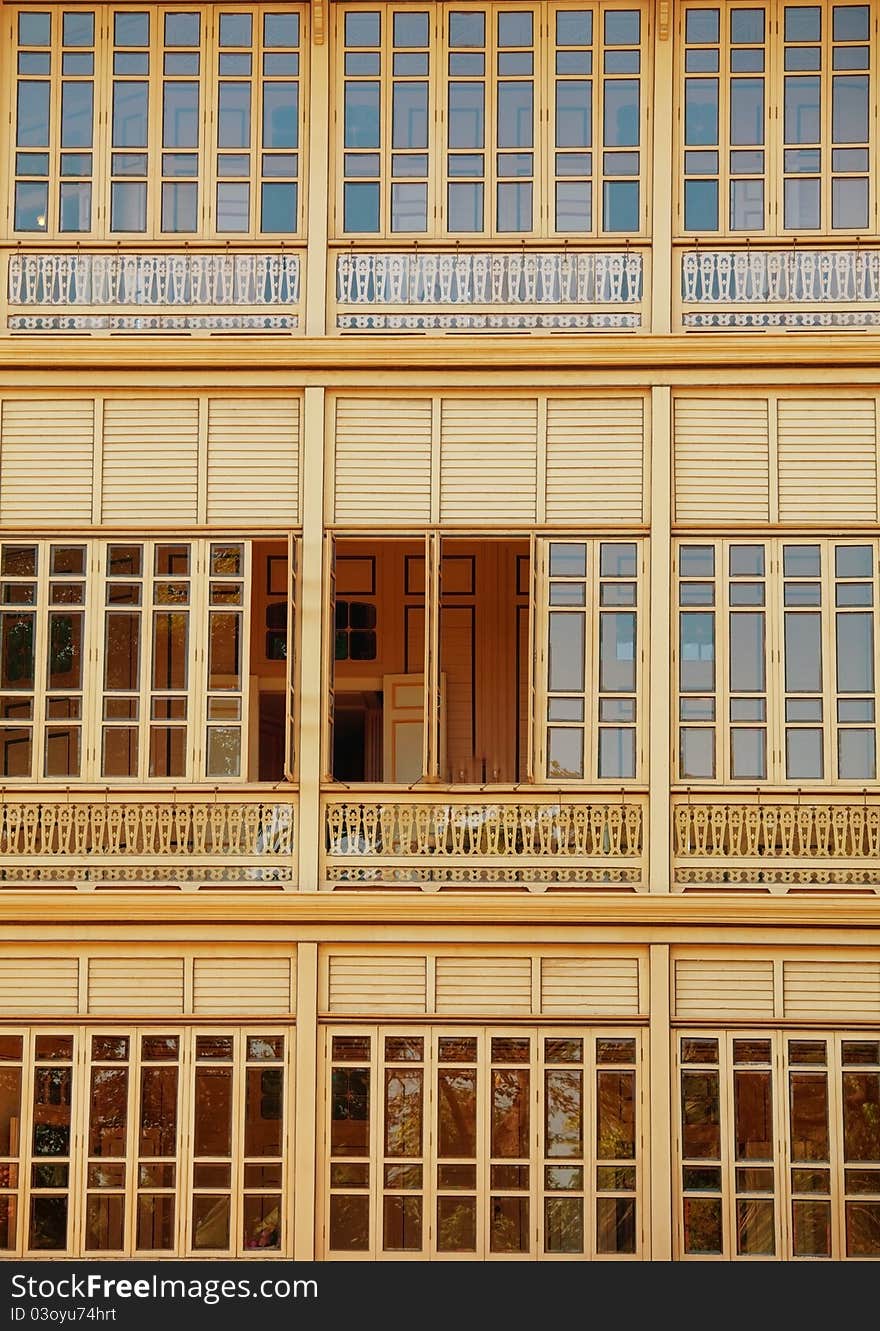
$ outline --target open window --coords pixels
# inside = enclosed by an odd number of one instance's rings
[[[333,543],[333,567],[329,590],[332,608],[330,735],[328,745],[333,780],[407,785],[422,781],[455,784],[512,784],[526,779],[528,748],[530,542],[527,538],[439,537],[433,534],[419,538],[337,538]]]

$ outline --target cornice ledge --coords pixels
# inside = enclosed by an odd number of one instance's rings
[[[588,896],[493,893],[484,896],[462,893],[403,895],[399,893],[186,893],[111,891],[77,894],[65,891],[42,890],[38,892],[4,891],[0,896],[0,926],[28,925],[145,924],[350,925],[413,924],[469,925],[478,924],[528,928],[534,925],[587,925],[701,927],[805,927],[880,929],[880,897],[856,898],[827,894],[793,898],[700,894],[682,896],[594,894]]]

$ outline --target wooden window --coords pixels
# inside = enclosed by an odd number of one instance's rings
[[[678,622],[675,663],[678,740],[676,747],[677,778],[682,781],[866,783],[876,778],[877,638],[877,547],[873,541],[798,540],[682,542],[677,547]]]
[[[471,1259],[555,1257],[638,1257],[642,1250],[641,1174],[644,1170],[639,1088],[639,1037],[634,1031],[514,1028],[360,1027],[327,1032],[323,1222],[324,1256],[398,1259],[402,1257]]]
[[[240,541],[119,540],[107,542],[8,541],[0,543],[0,761],[3,780],[240,780],[248,778],[248,699],[250,672],[251,543]],[[97,667],[85,672],[84,661],[91,657]],[[286,633],[294,632],[292,615]]]
[[[12,113],[15,170],[12,227],[16,235],[167,238],[220,237],[226,240],[281,237],[302,234],[301,155],[304,114],[302,55],[304,9],[232,5],[228,7],[97,7],[81,12],[10,10],[17,72]],[[96,115],[95,106],[108,106],[107,115]]]
[[[646,226],[645,151],[647,9],[641,6],[538,4],[522,8],[449,4],[429,8],[389,5],[338,7],[336,37],[340,113],[336,117],[337,234],[349,236],[425,235],[490,237],[643,234]]]
[[[757,6],[737,3],[722,6],[684,5],[681,16],[679,137],[681,194],[678,221],[683,232],[694,235],[866,233],[877,231],[876,199],[869,185],[877,148],[872,105],[876,35],[870,21],[870,6],[828,3],[805,6],[780,3]]]
[[[681,1257],[772,1258],[877,1258],[880,1253],[880,1042],[859,1033],[744,1031],[731,1032],[697,1031],[678,1037],[679,1110],[678,1165],[680,1172],[679,1247]]]
[[[546,608],[545,701],[546,721],[545,778],[549,781],[618,781],[640,779],[643,769],[637,695],[644,697],[643,652],[638,633],[639,588],[643,572],[643,555],[638,542],[545,540],[541,566],[546,589],[541,599]]]
[[[34,1256],[87,1255],[97,1256],[282,1255],[289,1251],[289,1073],[292,1031],[225,1028],[217,1031],[159,1027],[148,1029],[67,1030],[60,1032],[7,1031],[0,1036],[0,1251]],[[72,1194],[83,1200],[74,1208]]]

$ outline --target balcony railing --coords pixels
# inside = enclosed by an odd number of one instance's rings
[[[880,893],[880,798],[873,796],[858,800],[848,796],[823,796],[821,802],[804,797],[741,795],[675,797],[673,804],[673,880],[675,891],[729,885],[781,893],[827,889]]]
[[[685,249],[680,252],[682,323],[687,329],[762,328],[858,328],[880,325],[880,249],[800,249],[790,245],[785,248],[705,249]]]
[[[336,254],[336,329],[344,331],[396,330],[425,331],[462,330],[634,330],[643,325],[644,259],[639,250],[595,251],[423,251],[373,252],[350,249]]]
[[[386,798],[326,797],[324,803],[325,849],[323,887],[420,887],[428,891],[446,887],[521,887],[533,891],[609,888],[637,890],[645,887],[645,804],[642,796],[599,794],[533,795],[437,794],[389,792]]]
[[[288,794],[259,800],[241,791],[175,793],[169,790],[125,793],[77,792],[20,795],[6,791],[0,799],[0,883],[6,887],[32,884],[85,888],[155,885],[192,889],[215,886],[290,887],[294,883],[296,803]]]
[[[56,253],[39,251],[10,254],[8,261],[6,297],[6,327],[12,332],[171,331],[239,331],[280,332],[296,330],[300,323],[301,263],[298,253],[112,253],[96,252]]]

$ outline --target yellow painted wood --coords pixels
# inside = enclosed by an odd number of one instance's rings
[[[109,524],[146,522],[158,526],[195,523],[197,516],[198,435],[199,406],[196,400],[150,399],[109,399],[104,407],[102,522]]]
[[[774,1014],[773,962],[769,960],[738,960],[734,954],[728,958],[709,961],[679,959],[675,963],[675,1015],[680,1018],[724,1020],[737,1017],[772,1018]]]
[[[298,398],[252,398],[211,398],[208,403],[207,472],[207,520],[211,525],[231,529],[264,523],[268,513],[272,513],[283,528],[299,523],[300,424],[301,404]]]
[[[832,512],[836,521],[871,522],[877,519],[877,447],[875,402],[870,399],[856,399],[840,396],[822,399],[781,397],[779,403],[779,515],[781,521],[824,522]]]
[[[639,524],[642,518],[644,479],[644,405],[640,398],[551,398],[547,402],[546,522],[565,524]]]
[[[70,527],[88,525],[92,519],[94,421],[94,401],[88,398],[47,400],[7,398],[2,404],[0,433],[0,523],[14,525],[53,523]]]
[[[769,519],[770,486],[768,404],[766,398],[716,396],[699,398],[681,395],[674,399],[674,460],[675,516],[677,523],[706,522],[766,523]]]

